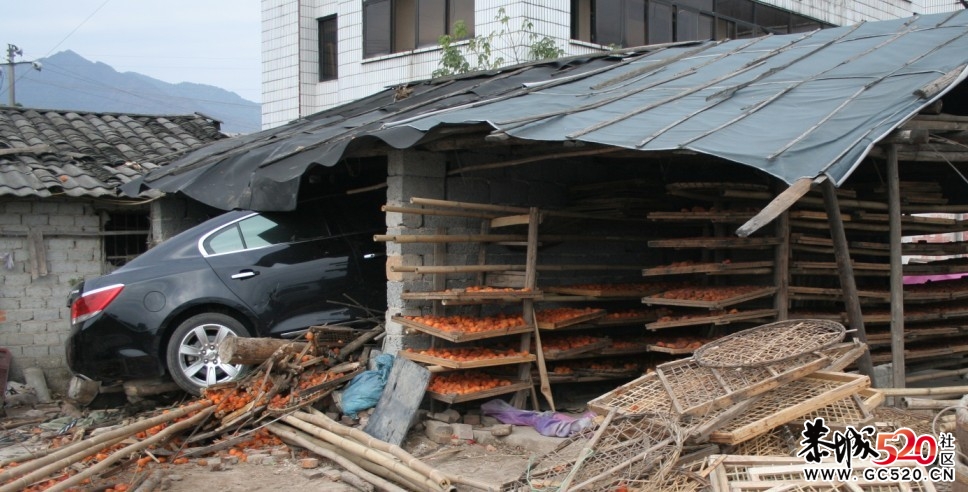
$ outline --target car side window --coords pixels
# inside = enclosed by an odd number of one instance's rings
[[[275,214],[267,215],[257,214],[241,220],[210,236],[204,243],[205,250],[210,254],[223,254],[237,251],[293,242],[325,236],[327,232],[324,223],[306,216],[289,214]]]

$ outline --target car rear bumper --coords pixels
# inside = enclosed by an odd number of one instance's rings
[[[163,363],[153,352],[151,345],[151,337],[134,335],[126,329],[100,326],[87,326],[73,331],[66,342],[65,350],[68,366],[73,373],[106,383],[133,379],[161,377],[165,374]]]

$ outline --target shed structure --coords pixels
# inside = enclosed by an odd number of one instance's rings
[[[527,231],[491,235],[492,216],[452,202],[473,202],[525,211],[535,208],[542,219],[537,239],[537,287],[546,293],[569,286],[651,284],[662,289],[630,296],[544,296],[538,304],[606,306],[609,313],[650,305],[649,321],[630,326],[607,341],[647,334],[641,346],[661,347],[655,337],[713,336],[748,324],[794,317],[828,318],[842,321],[873,349],[857,364],[869,374],[875,364],[892,362],[893,386],[926,377],[920,370],[963,369],[968,312],[960,306],[968,285],[963,281],[904,285],[926,275],[953,275],[968,271],[968,243],[962,241],[968,207],[968,85],[968,12],[963,11],[754,39],[680,43],[530,64],[400,86],[277,128],[209,145],[128,184],[131,194],[150,189],[182,193],[221,209],[291,210],[312,197],[315,184],[342,173],[374,172],[373,184],[347,193],[386,193],[389,327],[388,351],[423,342],[406,334],[399,316],[470,311],[483,316],[498,308],[431,302],[412,293],[487,284],[522,286],[520,267]],[[665,293],[685,286],[696,292],[734,288],[727,301],[671,302]],[[428,212],[441,204],[462,213]],[[610,352],[592,352],[581,357],[609,357]],[[767,289],[767,296],[743,295]]]

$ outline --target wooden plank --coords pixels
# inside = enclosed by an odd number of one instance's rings
[[[640,286],[634,286],[627,284],[616,284],[615,289],[602,287],[598,288],[575,286],[558,286],[542,287],[543,292],[591,297],[596,298],[638,298],[662,290],[665,286],[654,284],[643,284]]]
[[[606,348],[610,345],[611,341],[607,338],[604,338],[597,342],[584,345],[567,350],[561,350],[543,349],[542,351],[546,360],[565,360],[583,354]]]
[[[468,361],[458,361],[446,358],[427,355],[409,351],[401,350],[397,354],[412,361],[441,366],[441,367],[455,369],[465,369],[506,365],[532,362],[536,360],[535,355],[531,354],[525,356],[501,357]]]
[[[734,322],[747,321],[772,318],[776,316],[776,309],[762,309],[729,314],[702,316],[666,321],[660,321],[646,324],[646,328],[653,331],[662,329],[687,326],[704,325],[712,324],[715,325],[726,325]]]
[[[773,237],[760,237],[756,238],[740,237],[734,238],[726,237],[722,238],[706,237],[698,238],[684,238],[653,240],[648,241],[649,248],[672,248],[676,249],[695,248],[717,249],[724,248],[751,248],[751,249],[772,247],[780,243],[780,239]]]
[[[654,221],[674,221],[678,222],[689,221],[699,221],[717,223],[723,223],[744,222],[749,220],[756,213],[751,211],[738,211],[722,210],[724,211],[678,212],[665,212],[661,211],[648,213],[647,218]]]
[[[501,386],[490,389],[472,393],[464,394],[444,394],[431,391],[426,392],[427,395],[436,400],[451,404],[480,399],[493,397],[522,390],[527,390],[531,388],[532,383],[529,381],[516,381],[507,386]]]
[[[822,176],[817,178],[800,178],[792,184],[785,190],[774,198],[771,202],[752,218],[737,229],[734,233],[740,237],[747,237],[772,221],[795,203],[809,191],[813,184],[826,180],[826,177]]]
[[[679,299],[659,297],[642,297],[642,303],[649,305],[664,305],[675,306],[698,307],[712,309],[719,309],[756,299],[771,296],[775,293],[776,287],[765,287],[765,288],[726,299],[714,301],[707,301],[687,299]]]
[[[405,300],[444,300],[467,301],[473,302],[490,300],[495,301],[516,302],[525,299],[533,299],[540,298],[543,293],[539,290],[534,290],[528,291],[520,289],[515,289],[488,291],[468,291],[461,289],[431,292],[405,292],[401,294],[401,298]]]
[[[413,329],[456,343],[526,333],[530,333],[532,328],[526,325],[479,332],[456,332],[443,330],[400,316],[392,316],[391,320]]]
[[[528,214],[522,214],[520,215],[504,216],[492,219],[491,218],[490,225],[491,228],[496,228],[517,225],[524,225],[528,224],[530,219]]]
[[[363,431],[372,436],[385,442],[396,445],[402,444],[415,414],[421,403],[430,379],[431,374],[429,370],[404,358],[397,357],[394,361],[386,384],[379,400]]]
[[[741,271],[750,269],[769,268],[774,267],[774,261],[754,261],[750,262],[719,262],[687,264],[677,264],[647,268],[642,270],[643,276],[651,276],[681,274],[704,273],[712,273],[716,272],[727,273],[739,273],[735,270]]]
[[[596,320],[605,316],[607,310],[601,309],[594,312],[591,312],[563,320],[555,321],[545,321],[537,320],[537,327],[541,329],[550,330],[558,329]]]

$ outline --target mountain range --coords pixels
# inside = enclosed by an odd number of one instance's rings
[[[24,67],[19,67],[16,76],[16,102],[25,107],[50,109],[161,115],[201,113],[221,121],[221,130],[228,134],[251,133],[261,129],[261,110],[259,104],[245,99],[235,93],[214,86],[187,82],[172,84],[134,72],[119,72],[107,64],[89,61],[69,49],[40,60],[43,68],[39,71]]]

